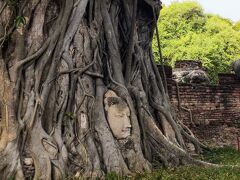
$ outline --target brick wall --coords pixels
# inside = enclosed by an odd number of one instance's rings
[[[185,107],[192,110],[194,119],[196,124],[220,124],[222,123],[230,125],[235,124],[240,124],[240,85],[222,85],[216,86],[206,85],[202,85],[180,84],[179,87],[179,93],[181,100],[181,106]],[[177,92],[175,83],[172,82],[172,87],[169,93],[170,93],[171,100],[174,106],[177,106],[178,104]],[[189,118],[183,115],[182,118],[185,123],[190,123]]]
[[[190,118],[190,113],[182,109],[180,111],[178,108],[178,96],[176,83],[171,78],[170,70],[167,74],[169,95],[172,103],[178,113],[179,118],[188,126],[192,129],[195,134],[204,142],[208,142],[214,146],[218,146],[229,145],[236,146],[237,142],[237,137],[240,136],[240,82],[234,74],[219,74],[219,85],[205,85],[183,84],[178,84],[179,90],[179,97],[181,101],[181,106],[191,110],[194,124],[191,123]],[[179,63],[178,66],[182,66]]]

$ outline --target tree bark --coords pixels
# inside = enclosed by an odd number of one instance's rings
[[[156,154],[162,164],[175,165],[193,163],[206,165],[206,163],[192,159],[186,149],[186,139],[194,144],[197,150],[201,147],[205,148],[176,117],[171,106],[160,75],[154,62],[151,49],[151,43],[156,22],[154,20],[161,8],[160,2],[153,0],[104,0],[100,1],[90,0],[36,0],[28,1],[24,0],[16,1],[0,0],[0,135],[0,179],[12,178],[21,179],[31,178],[38,179],[61,179],[74,176],[95,177],[102,177],[105,173],[113,171],[125,176],[135,172],[151,171],[151,165]],[[117,138],[114,131],[110,125],[109,115],[104,103],[106,94],[110,89],[118,95],[112,98],[125,105],[124,109],[129,109],[130,114],[125,116],[126,120],[130,120],[131,129],[128,136],[123,138]],[[122,112],[121,117],[113,113],[113,117],[123,118],[123,110],[113,100],[111,106],[118,112]]]

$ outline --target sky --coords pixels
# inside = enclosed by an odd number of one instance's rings
[[[217,14],[221,16],[222,17],[227,18],[235,22],[240,21],[240,0],[196,0],[203,8],[207,13]],[[180,2],[184,0],[160,0],[164,3],[162,4],[168,5],[172,3],[170,2],[176,2],[176,1]]]

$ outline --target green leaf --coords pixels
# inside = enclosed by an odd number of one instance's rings
[[[26,21],[25,17],[21,16],[17,16],[15,19],[15,24],[17,28],[18,28],[26,24]]]

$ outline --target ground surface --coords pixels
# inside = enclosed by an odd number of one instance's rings
[[[106,177],[107,180],[119,180],[123,179],[128,180],[132,179],[136,180],[139,179],[150,180],[154,179],[159,180],[239,180],[240,178],[240,153],[232,148],[228,147],[223,147],[225,148],[214,149],[210,152],[207,152],[198,158],[205,160],[209,162],[228,165],[235,165],[239,166],[239,167],[228,167],[214,168],[216,167],[207,168],[192,166],[184,166],[176,168],[160,168],[159,170],[155,170],[153,173],[149,174],[139,174],[133,177],[123,178],[117,176],[113,173],[109,173]]]

